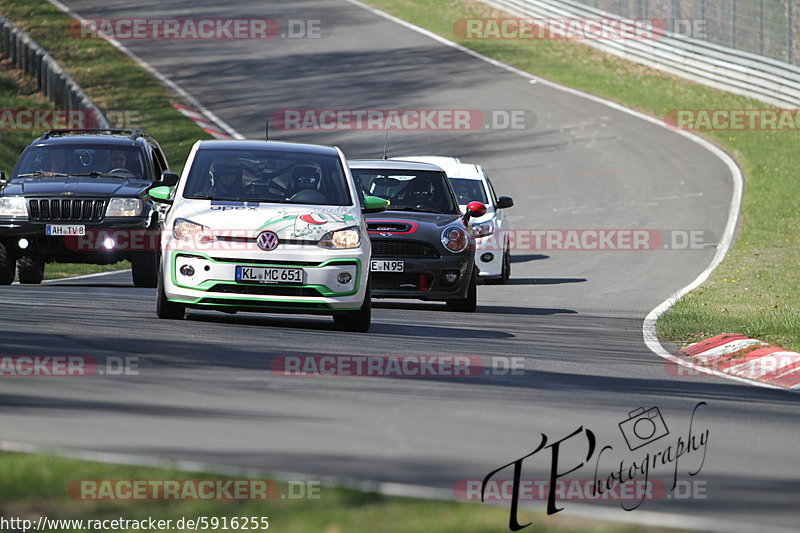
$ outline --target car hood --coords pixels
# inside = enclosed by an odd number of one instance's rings
[[[355,206],[292,205],[269,203],[206,200],[187,200],[178,204],[174,217],[183,218],[205,226],[216,232],[225,232],[229,231],[254,236],[262,231],[268,230],[276,233],[280,239],[288,239],[317,241],[328,232],[360,224],[360,209]]]
[[[21,195],[33,197],[38,196],[60,196],[66,193],[71,196],[108,197],[115,196],[140,196],[143,190],[154,184],[149,181],[138,179],[77,177],[66,177],[62,178],[55,178],[33,179],[10,182],[2,191],[3,196]]]
[[[373,214],[366,215],[367,222],[384,221],[404,221],[413,222],[417,224],[433,225],[438,227],[442,227],[458,221],[461,217],[457,214],[445,214],[387,210],[382,212]]]

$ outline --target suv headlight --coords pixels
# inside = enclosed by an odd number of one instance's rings
[[[207,243],[212,242],[216,239],[208,227],[195,223],[186,219],[179,218],[175,220],[173,227],[173,237],[176,239],[186,241],[192,241],[200,243]]]
[[[26,201],[24,197],[16,197],[13,196],[9,197],[0,197],[0,216],[11,217],[27,217],[28,215],[26,205]]]
[[[360,244],[360,232],[358,228],[355,226],[329,232],[322,236],[318,244],[321,247],[336,249],[340,249],[357,248]]]
[[[469,242],[468,235],[464,228],[457,226],[449,226],[442,231],[441,242],[449,251],[457,253],[463,251],[467,246]]]
[[[112,198],[109,202],[106,211],[106,216],[111,217],[127,217],[140,216],[142,212],[142,201],[138,198]]]
[[[493,234],[495,229],[494,222],[491,220],[489,221],[472,225],[472,229],[475,237],[481,237],[488,236]]]

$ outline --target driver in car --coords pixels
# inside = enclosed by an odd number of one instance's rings
[[[127,170],[127,158],[125,154],[121,151],[116,150],[111,152],[110,156],[110,160],[111,168],[109,172],[116,170]]]
[[[234,199],[243,197],[249,195],[250,192],[243,182],[243,169],[240,163],[234,159],[227,159],[213,163],[211,173],[211,178],[213,181],[212,191],[214,196],[218,198],[230,198]]]

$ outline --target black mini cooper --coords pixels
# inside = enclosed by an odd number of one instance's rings
[[[378,298],[408,298],[446,302],[450,310],[474,312],[477,302],[477,270],[474,263],[475,239],[467,222],[470,217],[482,215],[487,207],[477,202],[467,205],[467,213],[461,213],[455,195],[444,171],[432,164],[390,160],[353,160],[348,163],[352,173],[364,196],[377,196],[389,200],[390,204],[386,211],[366,216],[368,230],[372,244],[371,273],[372,296]]]

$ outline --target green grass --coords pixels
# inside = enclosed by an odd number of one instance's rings
[[[180,172],[191,147],[196,140],[211,138],[203,130],[172,107],[171,102],[182,103],[171,92],[132,61],[105,41],[88,39],[75,39],[67,31],[68,17],[48,3],[40,0],[21,2],[10,0],[0,0],[0,12],[28,33],[57,59],[110,118],[118,120],[113,126],[142,128],[154,137],[162,147],[173,171]],[[0,72],[0,109],[55,109],[53,105],[40,94],[33,79],[9,67],[5,61],[5,69]],[[36,131],[0,131],[0,170],[8,173],[23,149],[42,132]],[[126,261],[113,265],[95,265],[56,263],[48,264],[45,271],[47,279],[59,278],[131,267]]]
[[[0,65],[0,109],[8,110],[27,109],[52,109],[55,107],[39,93],[34,81],[21,75],[19,71],[12,69],[8,61],[2,61]],[[21,152],[40,133],[22,130],[0,129],[0,170],[8,175],[14,163]]]
[[[7,518],[20,517],[35,521],[42,515],[52,519],[141,519],[148,518],[177,520],[182,517],[193,518],[200,516],[213,517],[269,516],[269,529],[285,533],[497,533],[507,532],[508,507],[469,503],[433,501],[387,496],[338,488],[321,488],[318,499],[297,500],[200,502],[196,501],[127,501],[85,501],[68,497],[67,488],[72,481],[80,480],[147,479],[219,479],[228,477],[215,474],[189,473],[167,468],[158,469],[101,463],[34,454],[0,453],[0,516]],[[595,532],[622,533],[667,531],[662,529],[627,526],[575,519],[558,515],[549,517],[520,509],[519,522],[534,521],[530,529],[540,533]],[[80,531],[76,529],[63,529],[59,531]]]
[[[109,265],[98,265],[74,263],[50,263],[45,266],[45,279],[57,279],[96,273],[128,269],[132,268],[130,262],[126,261],[122,261],[117,263]]]
[[[172,107],[171,102],[182,103],[167,88],[123,54],[104,40],[75,38],[68,32],[68,23],[71,19],[46,1],[34,0],[23,2],[16,0],[0,0],[0,12],[51,53],[107,115],[121,119],[130,118],[131,124],[115,124],[120,127],[134,126],[145,130],[161,144],[172,170],[179,172],[195,140],[211,138],[203,130]]]
[[[797,274],[800,257],[800,196],[796,178],[800,164],[800,131],[720,131],[703,134],[736,158],[747,179],[739,230],[734,246],[723,263],[700,289],[682,299],[659,320],[657,327],[660,338],[684,344],[721,333],[741,333],[794,350],[800,350],[800,281]],[[716,90],[620,59],[579,43],[560,40],[460,40],[453,31],[453,22],[466,17],[503,17],[508,15],[477,2],[450,0],[370,0],[371,4],[483,54],[539,76],[610,99],[660,118],[673,109],[753,109],[774,107],[751,99]]]

